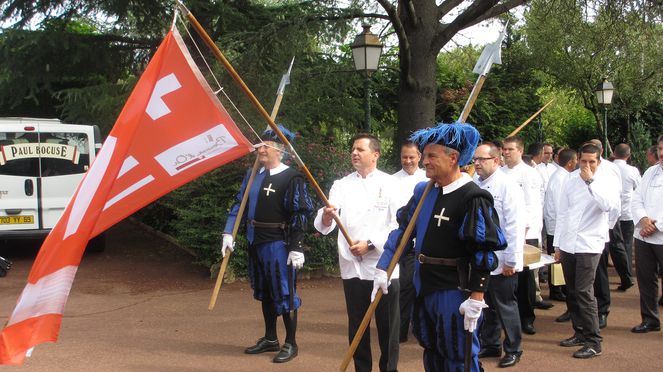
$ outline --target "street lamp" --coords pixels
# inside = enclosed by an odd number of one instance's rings
[[[605,77],[603,82],[597,85],[595,89],[595,93],[599,104],[603,105],[604,109],[604,153],[605,153],[604,157],[608,159],[608,148],[607,123],[607,105],[611,104],[612,99],[613,95],[614,89],[613,85]]]
[[[382,52],[382,45],[376,35],[370,32],[370,25],[364,23],[362,32],[355,37],[354,41],[351,45],[352,52],[356,70],[360,72],[363,71],[365,75],[364,87],[365,91],[364,104],[365,117],[364,124],[364,131],[368,133],[370,129],[370,77],[372,73],[378,69],[379,60]]]

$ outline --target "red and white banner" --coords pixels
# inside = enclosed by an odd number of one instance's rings
[[[96,159],[82,181],[57,224],[45,240],[30,272],[27,283],[7,324],[0,334],[0,364],[20,364],[34,346],[44,342],[57,340],[64,308],[79,264],[88,240],[159,197],[213,169],[249,153],[253,146],[240,132],[213,92],[192,60],[177,30],[172,30],[165,38],[134,89]]]

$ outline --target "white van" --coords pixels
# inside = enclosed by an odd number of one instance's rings
[[[94,159],[96,153],[101,147],[100,133],[97,126],[64,124],[56,119],[10,118],[0,118],[0,240],[19,238],[44,238],[57,222],[78,185]]]

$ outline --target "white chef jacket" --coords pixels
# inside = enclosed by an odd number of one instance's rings
[[[635,224],[634,237],[642,241],[653,244],[663,245],[663,165],[658,163],[646,170],[642,178],[642,181],[634,193],[632,201],[632,210],[633,220]],[[648,217],[656,221],[655,225],[659,231],[656,232],[648,237],[644,237],[640,236],[641,227],[638,222],[644,217]]]
[[[606,168],[612,178],[614,183],[618,186],[617,189],[619,196],[618,200],[619,204],[616,209],[611,209],[609,217],[609,225],[611,230],[619,220],[619,217],[621,213],[621,202],[622,184],[622,180],[621,173],[618,167],[613,163],[601,157],[601,161],[597,169]]]
[[[498,275],[502,273],[504,264],[514,268],[519,272],[523,270],[523,250],[525,242],[526,209],[524,195],[520,187],[502,171],[498,169],[490,176],[484,180],[475,177],[475,182],[483,189],[491,193],[494,201],[494,206],[499,218],[499,224],[505,236],[508,245],[505,250],[495,251],[499,261],[499,267],[490,273],[493,275]]]
[[[421,182],[427,182],[426,172],[419,168],[411,175],[402,169],[394,174],[392,175],[398,180],[399,184],[399,194],[400,198],[399,203],[401,207],[407,204],[407,203],[413,195],[413,192],[416,185]]]
[[[615,185],[613,176],[608,168],[599,166],[593,177],[594,181],[589,185],[580,177],[580,169],[573,171],[563,187],[558,210],[553,246],[569,254],[583,253],[602,254],[606,242],[609,240],[609,214],[614,210],[619,208],[620,203],[618,189],[621,185]]]
[[[563,185],[568,179],[570,172],[560,166],[557,171],[551,176],[546,190],[544,202],[544,218],[547,235],[554,235],[555,231],[557,213]]]
[[[522,162],[511,168],[505,165],[501,169],[513,180],[520,186],[524,193],[526,208],[526,216],[527,214],[526,224],[527,230],[525,238],[541,240],[541,234],[543,222],[543,201],[542,197],[543,193],[542,179],[538,172],[532,167]]]
[[[543,199],[547,186],[550,176],[550,174],[547,168],[547,164],[543,163],[540,163],[535,166],[535,170],[538,172],[542,179],[543,184],[542,185],[542,196],[541,200],[544,200]]]
[[[631,209],[631,203],[634,190],[638,187],[641,181],[641,177],[638,169],[628,164],[625,160],[619,159],[615,159],[613,163],[617,166],[620,172],[622,181],[621,204],[621,211],[619,219],[621,221],[628,221],[633,220]]]
[[[339,263],[342,279],[358,278],[362,280],[373,280],[377,262],[381,255],[389,233],[398,227],[396,219],[396,212],[399,207],[399,197],[398,183],[394,177],[377,169],[363,178],[356,172],[334,182],[329,193],[329,203],[339,210],[339,218],[354,241],[370,240],[377,248],[360,257],[356,257],[350,252],[348,243],[343,235],[339,232],[337,241],[338,245]],[[337,226],[334,220],[328,228],[322,224],[323,207],[318,210],[313,226],[321,233],[327,235]],[[399,278],[399,269],[398,264],[392,273],[391,278]]]

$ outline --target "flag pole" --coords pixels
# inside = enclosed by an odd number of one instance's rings
[[[507,23],[497,40],[494,43],[487,46],[474,69],[480,75],[457,121],[461,123],[465,122],[476,100],[488,73],[493,63],[501,64],[500,50],[502,41],[505,35]],[[378,291],[374,300],[368,308],[348,350],[345,355],[340,367],[340,371],[344,372],[347,368],[364,334],[382,296],[382,291]],[[409,239],[413,229],[420,210],[428,193],[435,181],[429,181],[424,191],[412,217],[405,231],[390,263],[388,267],[387,275],[390,279],[393,269],[400,259],[406,243]],[[466,332],[466,338],[472,335]]]
[[[543,111],[552,103],[556,100],[553,98],[540,109],[531,116],[517,128],[508,135],[507,137],[509,137],[513,136],[517,134],[535,118]]]
[[[242,218],[248,198],[249,192],[260,164],[257,155],[247,182],[232,230],[232,235],[233,241],[235,240]],[[208,308],[211,312],[215,306],[218,296],[229,261],[232,251],[229,251],[223,259],[218,274]],[[294,56],[287,73],[283,76],[277,92],[277,96],[270,116],[271,120],[275,120],[281,104],[285,89],[285,85],[289,83],[289,77],[294,61]]]
[[[260,114],[267,122],[269,126],[279,138],[293,157],[319,197],[328,209],[332,206],[317,182],[309,170],[303,162],[291,144],[271,118],[264,108],[257,99],[210,37],[205,31],[193,15],[184,5],[180,0],[177,0],[177,4],[192,26],[219,61],[243,91]],[[350,246],[355,244],[337,215],[334,215],[334,219],[340,231]]]

